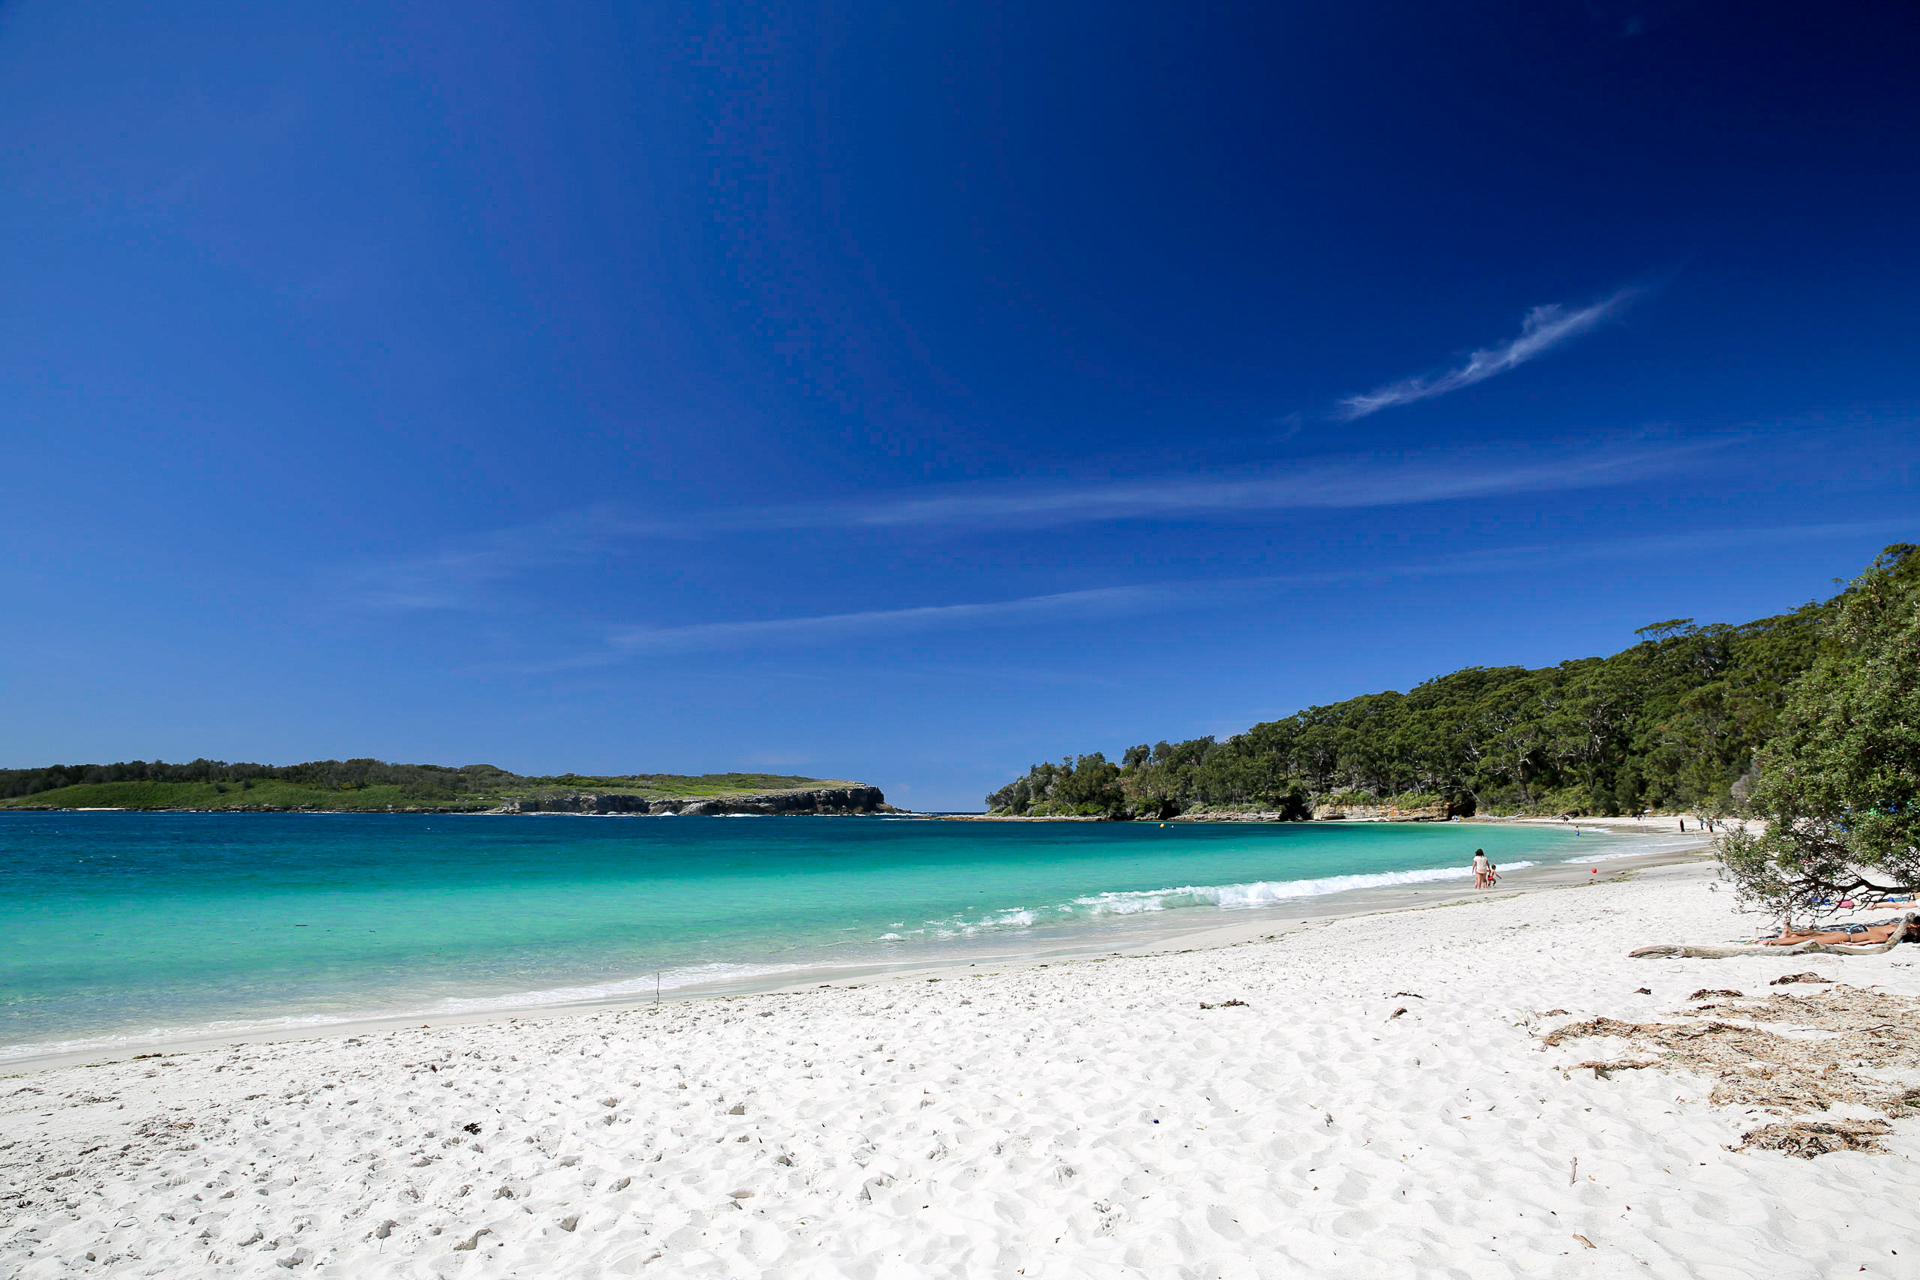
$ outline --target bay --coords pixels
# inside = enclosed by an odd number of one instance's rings
[[[1639,847],[1629,838],[1538,827],[1462,825],[1011,823],[874,818],[608,818],[447,815],[16,812],[0,814],[0,1060],[394,1016],[431,1016],[732,990],[932,964],[1132,945],[1254,913],[1288,917],[1396,886],[1466,887],[1472,850],[1483,846],[1505,869],[1619,854]]]

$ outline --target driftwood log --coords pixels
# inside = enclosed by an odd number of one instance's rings
[[[1676,944],[1665,944],[1642,947],[1629,952],[1629,958],[1729,958],[1741,956],[1782,956],[1813,953],[1844,955],[1863,955],[1883,953],[1900,944],[1901,939],[1897,937],[1880,944],[1853,944],[1823,943],[1810,941],[1788,946],[1696,946]]]

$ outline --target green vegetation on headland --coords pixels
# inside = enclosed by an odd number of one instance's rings
[[[99,765],[69,765],[0,771],[0,808],[98,808],[224,810],[485,811],[515,800],[584,792],[662,801],[861,785],[849,782],[787,775],[735,773],[688,776],[661,774],[520,776],[487,764],[456,767],[388,763],[367,758],[276,766],[199,759],[188,763],[136,761]]]
[[[1755,756],[1756,783],[1744,809],[1765,822],[1758,830],[1737,829],[1719,841],[1720,858],[1742,897],[1790,917],[1797,909],[1819,909],[1844,901],[1866,906],[1899,895],[1909,906],[1920,887],[1920,556],[1911,545],[1895,545],[1849,586],[1823,631],[1816,660],[1792,688],[1773,735]]]
[[[1610,657],[1579,658],[1548,668],[1469,668],[1422,683],[1411,691],[1370,694],[1262,724],[1220,742],[1211,737],[1128,748],[1116,764],[1099,752],[1039,765],[986,798],[991,813],[1166,818],[1197,811],[1238,811],[1298,819],[1357,805],[1426,810],[1432,816],[1481,813],[1622,814],[1646,809],[1726,811],[1737,807],[1758,782],[1754,757],[1773,735],[1794,683],[1812,668],[1830,626],[1867,577],[1829,600],[1738,626],[1674,620],[1640,629],[1641,642]],[[1877,562],[1911,579],[1917,558],[1901,543]]]

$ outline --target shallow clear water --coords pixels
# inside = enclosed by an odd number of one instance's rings
[[[0,1059],[137,1041],[402,1013],[445,1013],[645,994],[713,985],[816,967],[916,964],[984,950],[1004,954],[1103,941],[1151,920],[1195,922],[1370,886],[1460,879],[1476,845],[1506,867],[1592,857],[1625,842],[1549,829],[1435,826],[1047,824],[855,819],[610,818],[272,814],[0,813]]]

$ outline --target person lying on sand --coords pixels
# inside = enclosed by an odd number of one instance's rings
[[[1855,932],[1843,930],[1822,931],[1816,930],[1786,932],[1777,937],[1762,940],[1763,945],[1789,946],[1807,942],[1854,944],[1878,944],[1889,940],[1896,926],[1882,926]]]
[[[1782,932],[1778,937],[1761,940],[1763,945],[1791,946],[1806,942],[1853,944],[1881,944],[1897,938],[1903,941],[1912,940],[1920,931],[1920,924],[1910,920],[1895,920],[1871,926],[1857,924],[1845,927]]]

